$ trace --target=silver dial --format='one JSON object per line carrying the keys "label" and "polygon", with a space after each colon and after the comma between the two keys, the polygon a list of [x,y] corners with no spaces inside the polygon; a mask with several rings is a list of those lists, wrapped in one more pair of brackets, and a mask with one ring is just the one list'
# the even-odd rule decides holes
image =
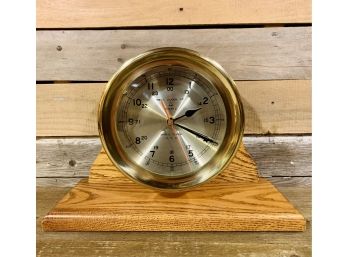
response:
{"label": "silver dial", "polygon": [[226,131],[226,110],[221,96],[215,86],[201,75],[184,67],[168,65],[162,65],[144,73],[131,82],[124,92],[117,113],[116,128],[122,148],[128,159],[152,173],[160,176],[175,177],[191,174],[199,170],[212,159],[218,150],[224,138]]}

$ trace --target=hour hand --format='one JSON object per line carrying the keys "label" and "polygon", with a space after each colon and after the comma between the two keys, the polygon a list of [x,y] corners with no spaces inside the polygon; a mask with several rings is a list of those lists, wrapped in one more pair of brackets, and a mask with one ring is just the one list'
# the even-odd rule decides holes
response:
{"label": "hour hand", "polygon": [[178,117],[174,119],[173,118],[173,122],[181,118],[186,117],[190,117],[199,110],[202,108],[198,108],[198,109],[191,110],[187,110],[184,115]]}

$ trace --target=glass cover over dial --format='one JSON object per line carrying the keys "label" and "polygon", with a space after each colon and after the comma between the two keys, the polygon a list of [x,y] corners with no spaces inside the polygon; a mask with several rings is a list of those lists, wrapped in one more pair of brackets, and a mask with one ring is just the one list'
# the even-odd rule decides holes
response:
{"label": "glass cover over dial", "polygon": [[191,50],[180,48],[160,48],[146,52],[126,62],[113,76],[108,83],[100,101],[98,115],[98,127],[103,146],[109,158],[120,171],[133,180],[140,183],[160,190],[175,191],[185,190],[203,183],[218,175],[231,162],[239,147],[242,139],[244,127],[244,116],[242,104],[234,82],[227,74],[219,64]]}
{"label": "glass cover over dial", "polygon": [[143,74],[130,83],[123,96],[118,110],[117,129],[121,144],[126,155],[138,165],[158,175],[171,176],[180,176],[195,172],[205,165],[215,154],[224,138],[226,129],[226,110],[222,99],[216,87],[199,74],[186,68],[178,66],[160,66]]}

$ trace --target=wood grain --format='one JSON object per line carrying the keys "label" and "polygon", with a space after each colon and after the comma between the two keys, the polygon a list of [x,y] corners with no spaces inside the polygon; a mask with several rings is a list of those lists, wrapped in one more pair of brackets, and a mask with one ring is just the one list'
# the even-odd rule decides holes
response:
{"label": "wood grain", "polygon": [[[214,232],[120,232],[92,232],[86,233],[80,232],[62,232],[56,233],[42,232],[41,225],[42,218],[55,204],[60,199],[67,193],[70,188],[54,187],[38,187],[37,190],[37,256],[44,257],[48,256],[67,257],[98,256],[102,257],[107,256],[179,256],[235,256],[246,257],[261,256],[274,257],[283,256],[290,257],[292,256],[311,257],[311,223],[307,222],[307,230],[301,233],[285,232],[257,232]],[[311,191],[309,187],[281,187],[277,187],[304,215],[307,220],[311,221]]]}
{"label": "wood grain", "polygon": [[[245,134],[251,134],[280,133],[311,133],[311,81],[303,80],[286,80],[282,81],[237,81],[237,86],[242,98],[246,117],[246,123]],[[97,126],[97,108],[105,83],[76,83],[72,84],[37,84],[37,117],[36,122],[37,136],[93,136],[98,135]]]}
{"label": "wood grain", "polygon": [[[41,220],[57,203],[60,200],[69,192],[72,186],[37,186],[37,218],[39,222],[39,227],[41,227]],[[290,187],[281,185],[277,186],[277,188],[304,216],[309,223],[312,219],[311,202],[312,197],[311,194],[311,186],[299,185],[294,185]],[[46,233],[47,237],[53,239],[58,238],[57,234],[53,233]],[[210,233],[210,235],[214,235],[217,237],[221,236],[221,241],[223,238],[223,234]],[[99,239],[107,239],[106,234]],[[94,233],[94,237],[97,237],[98,234]],[[77,239],[78,235],[74,237],[70,237]],[[256,237],[250,240],[255,240],[257,241]],[[109,234],[110,238],[112,238],[112,234]],[[41,233],[41,229],[37,231]],[[193,234],[188,233],[188,236]],[[151,234],[155,237],[157,235]],[[174,237],[177,234],[173,234]],[[132,234],[129,235],[131,238]],[[260,233],[261,235],[264,233]],[[288,235],[292,235],[291,233]]]}
{"label": "wood grain", "polygon": [[198,0],[185,1],[181,0],[149,1],[134,0],[136,1],[104,0],[95,1],[89,0],[77,0],[69,1],[47,0],[37,0],[37,20],[36,27],[41,28],[112,27],[146,26],[167,25],[228,24],[282,23],[311,23],[311,1],[307,0],[275,0],[271,1],[263,0],[251,0],[247,1],[239,0],[235,0],[229,1],[225,0],[205,1],[204,4]]}
{"label": "wood grain", "polygon": [[129,30],[99,30],[37,31],[37,81],[108,81],[117,70],[123,62],[145,51],[155,48],[169,46],[183,47],[195,50],[219,62],[235,80],[273,80],[296,79],[311,79],[311,27],[271,27],[267,28],[217,29]]}
{"label": "wood grain", "polygon": [[[236,154],[231,162],[220,175],[213,179],[219,181],[222,183],[228,183],[251,182],[259,182],[259,176],[258,171],[254,161],[246,150],[242,143]],[[94,161],[90,170],[88,181],[93,183],[98,182],[102,182],[106,179],[110,179],[119,181],[125,179],[129,180],[122,173],[111,161],[103,148],[102,148],[95,161]]]}
{"label": "wood grain", "polygon": [[[262,177],[281,176],[289,177],[294,176],[298,177],[311,176],[311,152],[311,136],[264,136],[260,137],[248,136],[243,139],[244,144],[255,161],[258,167],[260,173]],[[54,178],[66,178],[67,183],[70,178],[75,177],[79,178],[88,176],[90,167],[96,158],[101,149],[101,144],[99,138],[52,138],[50,139],[44,138],[36,140],[36,151],[37,177],[46,178],[52,178],[52,180],[47,180],[49,185],[55,185]],[[64,182],[56,182],[60,184]]]}
{"label": "wood grain", "polygon": [[112,180],[108,178],[102,183],[90,183],[85,179],[72,189],[43,219],[42,226],[45,231],[304,231],[306,222],[303,217],[270,182],[262,178],[257,182],[248,182],[234,183],[232,187],[230,182],[216,179],[200,187],[184,193],[174,194],[160,193],[136,184],[128,179],[118,179]]}

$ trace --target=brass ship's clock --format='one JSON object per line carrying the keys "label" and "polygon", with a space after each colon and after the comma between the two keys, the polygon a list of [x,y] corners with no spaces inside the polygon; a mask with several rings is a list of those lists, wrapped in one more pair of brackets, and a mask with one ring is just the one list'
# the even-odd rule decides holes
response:
{"label": "brass ship's clock", "polygon": [[100,102],[98,115],[99,131],[104,149],[115,166],[128,177],[137,182],[160,190],[175,191],[184,190],[202,184],[220,173],[231,162],[239,147],[242,139],[244,127],[244,116],[242,104],[234,82],[219,64],[191,50],[180,48],[159,48],[144,53],[126,62],[113,76],[107,85]]}

